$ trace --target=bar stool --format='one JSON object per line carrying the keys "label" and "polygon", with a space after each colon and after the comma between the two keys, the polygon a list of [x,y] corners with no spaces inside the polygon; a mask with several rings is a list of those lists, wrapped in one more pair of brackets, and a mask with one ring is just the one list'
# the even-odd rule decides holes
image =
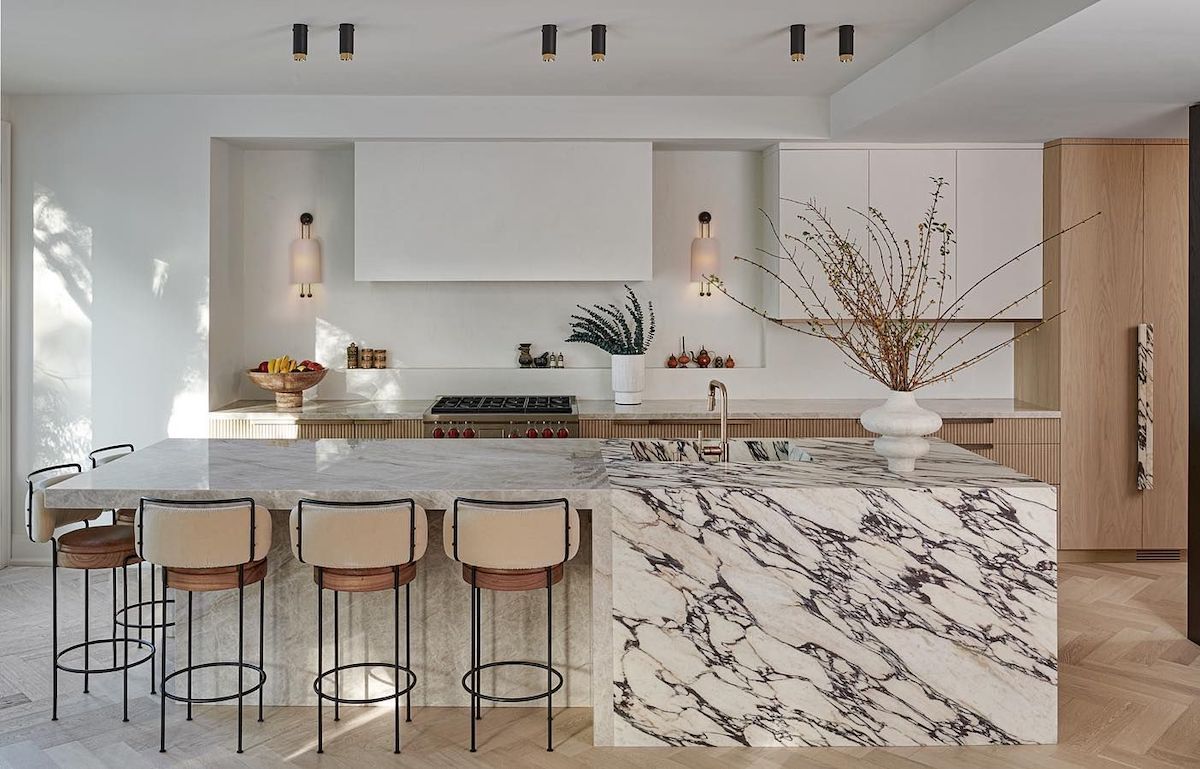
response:
{"label": "bar stool", "polygon": [[[254,499],[244,498],[206,501],[141,498],[135,520],[137,553],[145,560],[160,567],[164,598],[169,588],[186,591],[188,596],[187,666],[166,674],[167,627],[161,624],[160,731],[160,754],[165,752],[166,703],[167,699],[187,703],[187,720],[192,720],[192,704],[221,702],[238,699],[238,729],[237,752],[243,753],[243,698],[258,691],[258,721],[263,722],[264,641],[265,581],[272,526],[270,514],[259,514]],[[238,589],[238,661],[214,661],[193,665],[192,649],[194,618],[192,611],[194,593]],[[238,672],[238,691],[232,694],[203,697],[192,697],[192,676],[196,670],[234,667]],[[259,665],[249,663],[244,660],[244,600],[245,586],[259,583]],[[167,690],[167,682],[186,674],[187,692],[184,696]],[[246,688],[244,681],[245,671],[257,672],[257,683]]]}
{"label": "bar stool", "polygon": [[[406,721],[411,721],[411,692],[418,680],[411,668],[410,626],[411,622],[410,585],[416,574],[416,562],[425,555],[428,531],[426,511],[410,499],[369,502],[337,502],[301,499],[290,514],[293,552],[299,562],[313,565],[317,596],[318,661],[313,686],[318,706],[317,733],[317,753],[323,753],[323,700],[334,702],[336,721],[340,704],[370,704],[394,699],[394,753],[400,753],[399,728],[401,695],[406,699]],[[376,592],[389,589],[393,591],[394,627],[394,661],[340,664],[338,645],[338,597],[341,592]],[[394,691],[379,697],[343,698],[340,691],[340,674],[351,669],[388,667],[393,671]],[[327,670],[323,665],[324,592],[327,588],[334,594],[334,666]],[[405,587],[405,663],[401,666],[399,653],[400,633],[399,589]],[[333,694],[325,692],[325,681],[333,675]],[[402,689],[400,682],[402,672],[406,681]]]}
{"label": "bar stool", "polygon": [[[161,611],[162,621],[167,623],[167,627],[174,627],[174,622],[167,622],[168,615],[167,605],[175,601],[155,600],[155,567],[150,565],[150,579],[151,601],[145,601],[143,595],[143,561],[139,559],[137,563],[137,602],[118,609],[116,598],[116,568],[112,571],[113,599],[113,637],[116,638],[118,626],[136,629],[138,638],[143,638],[143,630],[149,630],[152,641],[154,629],[160,626],[156,617],[156,608]],[[95,449],[87,455],[92,470],[134,453],[134,446],[130,443],[121,443]],[[133,526],[136,511],[132,509],[112,509],[111,513],[113,525]],[[155,661],[151,658],[150,692],[156,693]],[[137,622],[129,622],[128,613],[137,609]],[[146,624],[143,612],[148,606],[150,610],[150,621]]]}
{"label": "bar stool", "polygon": [[[506,501],[456,498],[448,524],[443,524],[443,542],[446,554],[462,564],[463,579],[471,585],[471,667],[462,678],[462,686],[471,696],[471,753],[476,751],[476,720],[481,718],[481,700],[497,702],[527,702],[545,698],[547,702],[547,751],[553,751],[552,716],[552,695],[563,686],[563,675],[552,666],[552,586],[563,579],[565,563],[576,555],[579,549],[579,516],[566,499],[526,501]],[[546,590],[547,616],[547,638],[546,663],[526,661],[495,661],[482,664],[482,589],[498,591],[526,591],[542,588]],[[508,697],[480,692],[480,675],[484,670],[505,667],[532,667],[546,670],[546,690],[535,694]]]}
{"label": "bar stool", "polygon": [[[88,574],[95,569],[120,569],[139,560],[134,548],[132,529],[119,526],[91,526],[90,522],[100,517],[103,511],[98,509],[49,508],[45,504],[45,489],[81,474],[80,464],[71,463],[46,467],[31,472],[27,477],[26,526],[29,539],[34,543],[50,542],[52,546],[52,720],[57,720],[59,671],[82,674],[84,678],[84,693],[89,692],[89,675],[121,671],[123,676],[123,721],[128,722],[128,670],[154,658],[153,643],[140,639],[129,639],[127,630],[123,638],[90,639],[89,588]],[[58,647],[58,597],[57,572],[59,567],[84,570],[84,604],[83,641],[60,651]],[[106,668],[91,668],[89,654],[91,646],[110,643],[113,648],[113,664]],[[68,666],[61,661],[63,656],[78,649],[83,649],[84,663],[82,668]],[[129,659],[130,642],[146,653],[131,663]],[[85,526],[55,536],[57,528],[82,522]],[[122,663],[116,661],[116,648],[119,640],[123,650]],[[128,586],[125,582],[123,600],[128,606]]]}

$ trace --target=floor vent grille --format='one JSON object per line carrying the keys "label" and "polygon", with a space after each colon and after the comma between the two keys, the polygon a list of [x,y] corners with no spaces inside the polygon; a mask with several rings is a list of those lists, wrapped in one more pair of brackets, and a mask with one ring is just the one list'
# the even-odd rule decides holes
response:
{"label": "floor vent grille", "polygon": [[1182,551],[1177,549],[1140,549],[1136,551],[1136,561],[1178,561],[1182,560]]}

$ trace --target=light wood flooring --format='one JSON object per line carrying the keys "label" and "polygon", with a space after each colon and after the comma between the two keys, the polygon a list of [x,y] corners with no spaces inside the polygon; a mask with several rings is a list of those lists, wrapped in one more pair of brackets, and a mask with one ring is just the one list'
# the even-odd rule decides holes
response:
{"label": "light wood flooring", "polygon": [[[1200,767],[1200,650],[1183,637],[1186,564],[1063,564],[1060,589],[1060,745],[1052,746],[874,749],[604,749],[591,747],[590,711],[578,709],[557,711],[555,753],[544,752],[544,709],[506,709],[484,712],[479,753],[472,755],[465,748],[468,726],[466,709],[418,709],[411,724],[402,724],[403,755],[391,755],[391,710],[347,707],[338,725],[326,718],[326,754],[314,754],[315,708],[269,708],[264,725],[246,719],[246,753],[235,755],[233,708],[198,706],[195,722],[185,723],[181,705],[169,705],[168,754],[158,754],[158,699],[148,695],[148,667],[139,668],[131,679],[131,723],[120,722],[120,676],[94,677],[91,694],[83,696],[78,676],[61,677],[60,721],[49,722],[50,684],[48,657],[48,569],[33,568],[0,569],[0,767],[19,769],[64,768],[220,767],[465,768],[473,767],[667,769],[858,767],[963,769],[1157,767]],[[68,586],[60,591],[63,635],[77,634],[81,592]],[[100,579],[91,606],[98,615],[109,600],[105,582]],[[64,584],[75,577],[64,571]]]}

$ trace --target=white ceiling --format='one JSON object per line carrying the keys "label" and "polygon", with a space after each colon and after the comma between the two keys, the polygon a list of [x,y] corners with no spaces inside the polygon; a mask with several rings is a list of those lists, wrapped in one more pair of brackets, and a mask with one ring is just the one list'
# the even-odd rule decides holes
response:
{"label": "white ceiling", "polygon": [[[477,0],[4,0],[0,9],[0,75],[5,93],[117,93],[494,95],[829,95],[968,4],[964,0]],[[808,23],[808,61],[794,65],[788,56],[788,25]],[[856,60],[848,65],[837,62],[837,24],[856,24]],[[344,21],[356,24],[355,61],[337,61],[337,24]],[[558,61],[547,65],[540,60],[540,25],[559,24]],[[608,24],[608,60],[602,64],[590,62],[590,24]],[[291,24],[310,23],[308,62],[291,61]]]}
{"label": "white ceiling", "polygon": [[1182,137],[1187,135],[1187,105],[1200,102],[1200,0],[1102,0],[849,132],[845,138],[896,141],[976,140],[1039,141],[1066,136]]}

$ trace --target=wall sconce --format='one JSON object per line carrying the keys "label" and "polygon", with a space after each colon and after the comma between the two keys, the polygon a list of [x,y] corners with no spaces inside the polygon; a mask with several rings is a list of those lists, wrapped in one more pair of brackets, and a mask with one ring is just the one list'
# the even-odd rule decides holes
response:
{"label": "wall sconce", "polygon": [[711,296],[711,278],[715,276],[719,267],[720,242],[710,236],[710,224],[713,217],[708,211],[704,211],[699,214],[699,236],[692,241],[691,250],[691,281],[699,283],[699,296]]}
{"label": "wall sconce", "polygon": [[318,241],[311,238],[311,225],[314,219],[313,214],[305,212],[300,217],[300,236],[290,244],[290,283],[300,285],[300,298],[312,298],[312,284],[322,282],[322,265],[320,245]]}

